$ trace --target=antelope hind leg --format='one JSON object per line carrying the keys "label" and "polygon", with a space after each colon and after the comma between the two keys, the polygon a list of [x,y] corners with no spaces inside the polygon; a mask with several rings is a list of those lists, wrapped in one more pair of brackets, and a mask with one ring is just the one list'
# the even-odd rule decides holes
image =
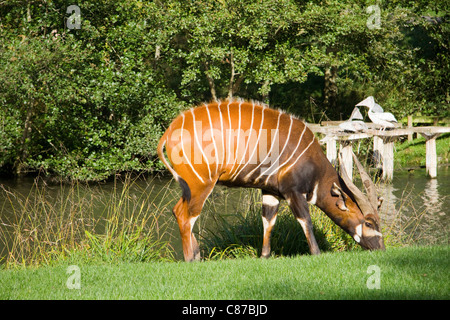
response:
{"label": "antelope hind leg", "polygon": [[268,258],[270,255],[271,249],[270,245],[270,241],[271,233],[276,221],[278,210],[279,204],[279,200],[275,197],[271,195],[263,193],[262,216],[264,230],[263,243],[261,257],[264,258]]}
{"label": "antelope hind leg", "polygon": [[294,192],[286,197],[288,200],[290,207],[295,217],[302,227],[306,237],[311,254],[314,255],[320,254],[320,250],[314,235],[313,231],[313,227],[309,211],[307,202],[304,196],[298,192]]}

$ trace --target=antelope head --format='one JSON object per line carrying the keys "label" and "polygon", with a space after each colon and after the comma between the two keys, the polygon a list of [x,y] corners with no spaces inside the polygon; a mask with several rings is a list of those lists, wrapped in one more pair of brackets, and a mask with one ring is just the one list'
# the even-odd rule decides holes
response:
{"label": "antelope head", "polygon": [[339,158],[341,171],[341,177],[349,191],[351,192],[362,214],[364,219],[362,223],[356,226],[352,237],[365,249],[375,250],[379,249],[383,250],[385,249],[383,237],[381,233],[380,220],[378,213],[378,211],[381,205],[383,198],[377,197],[376,188],[372,180],[363,167],[354,153],[352,152],[353,157],[361,177],[362,181],[367,193],[367,196],[356,187],[347,173],[344,166],[341,154],[339,154]]}

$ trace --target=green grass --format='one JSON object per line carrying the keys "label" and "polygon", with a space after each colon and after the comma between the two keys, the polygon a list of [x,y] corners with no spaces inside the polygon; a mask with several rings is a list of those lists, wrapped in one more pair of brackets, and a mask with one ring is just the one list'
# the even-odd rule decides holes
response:
{"label": "green grass", "polygon": [[[397,168],[405,168],[419,166],[425,166],[426,162],[426,153],[425,138],[421,136],[420,137],[409,142],[407,141],[400,143],[399,141],[395,144],[394,167]],[[450,134],[446,133],[439,136],[436,140],[436,151],[438,160],[438,164],[448,164],[450,161]]]}
{"label": "green grass", "polygon": [[[211,261],[197,263],[167,262],[133,263],[125,262],[111,264],[105,263],[95,264],[74,260],[47,267],[0,270],[0,299],[446,299],[450,299],[449,246],[434,246],[432,247],[417,247],[391,248],[384,252],[352,252],[326,253],[319,256],[304,255],[266,259],[252,258]],[[70,264],[76,264],[80,269],[81,289],[68,289],[66,283],[70,274],[65,273]],[[367,271],[370,265],[378,265],[380,272],[380,289],[368,289],[366,283],[373,273]]]}

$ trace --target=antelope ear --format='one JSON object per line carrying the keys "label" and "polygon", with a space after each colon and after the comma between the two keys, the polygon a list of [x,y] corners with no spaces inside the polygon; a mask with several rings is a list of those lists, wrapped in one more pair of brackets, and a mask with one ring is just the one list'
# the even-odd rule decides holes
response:
{"label": "antelope ear", "polygon": [[338,196],[339,198],[336,203],[336,205],[339,209],[343,211],[347,211],[349,210],[346,206],[345,202],[347,198],[347,196],[342,190],[336,183],[333,183],[331,190],[331,194],[334,196]]}

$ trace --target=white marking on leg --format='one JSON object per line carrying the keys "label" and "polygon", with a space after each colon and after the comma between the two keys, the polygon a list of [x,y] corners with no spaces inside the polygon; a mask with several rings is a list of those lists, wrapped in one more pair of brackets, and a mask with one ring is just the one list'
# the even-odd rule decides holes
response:
{"label": "white marking on leg", "polygon": [[262,217],[264,230],[264,234],[265,234],[268,228],[273,227],[276,221],[277,217],[277,215],[274,215],[272,219],[270,221],[265,217],[264,216]]}
{"label": "white marking on leg", "polygon": [[190,218],[189,222],[190,224],[190,232],[192,233],[193,228],[196,221],[199,217],[199,215],[198,215],[195,217]]}
{"label": "white marking on leg", "polygon": [[264,236],[262,252],[262,256],[265,257],[269,256],[270,252],[270,239],[268,238],[268,234],[269,230],[271,230],[275,223],[277,218],[277,215],[276,215],[269,221],[267,218],[263,216],[262,218],[264,230]]}
{"label": "white marking on leg", "polygon": [[311,204],[315,205],[317,200],[317,192],[319,183],[317,182],[315,185],[311,199],[309,202]]}
{"label": "white marking on leg", "polygon": [[269,222],[267,218],[263,216],[262,218],[263,222],[264,233],[265,235],[267,228],[268,230],[269,225]]}
{"label": "white marking on leg", "polygon": [[307,226],[306,222],[302,219],[300,218],[295,219],[300,223],[301,226],[305,233],[306,235],[307,230]]}
{"label": "white marking on leg", "polygon": [[262,201],[264,205],[275,206],[277,206],[279,204],[279,200],[275,197],[271,195],[266,194],[264,195],[263,196]]}

